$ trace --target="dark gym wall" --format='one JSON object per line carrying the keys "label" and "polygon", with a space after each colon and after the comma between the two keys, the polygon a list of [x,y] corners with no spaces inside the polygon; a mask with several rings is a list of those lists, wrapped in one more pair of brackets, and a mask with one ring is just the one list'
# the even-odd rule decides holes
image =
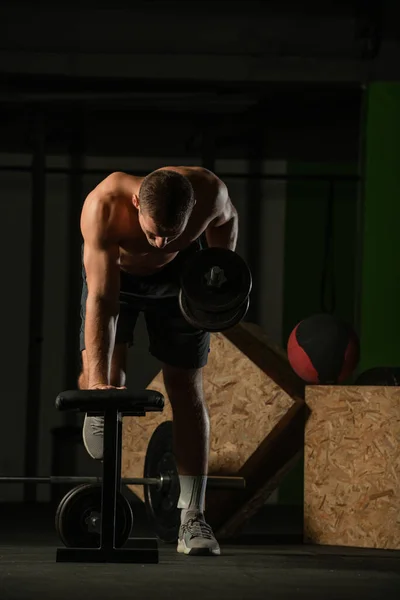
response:
{"label": "dark gym wall", "polygon": [[[288,162],[288,173],[293,176],[300,176],[298,180],[290,180],[287,185],[286,227],[285,238],[285,283],[283,328],[285,345],[292,329],[299,321],[315,313],[329,311],[354,325],[355,281],[355,262],[358,192],[358,166],[355,159],[354,163],[300,163]],[[308,181],[300,179],[304,175],[322,176],[325,180]],[[332,212],[330,217],[329,193],[332,193]],[[331,181],[326,179],[331,176]]]}
{"label": "dark gym wall", "polygon": [[361,333],[361,354],[360,371],[377,366],[400,366],[400,319],[399,315],[400,299],[400,287],[399,283],[400,259],[399,227],[400,217],[400,83],[376,82],[369,86],[366,102],[365,117],[364,154],[364,212],[362,248],[363,253],[362,268]]}
{"label": "dark gym wall", "polygon": [[[106,158],[106,169],[135,169],[141,160],[132,163],[121,155],[130,153],[144,158],[148,166],[156,153],[160,158],[155,166],[183,157],[200,157],[189,149],[188,138],[198,136],[202,122],[224,124],[219,156],[249,161],[247,116],[257,102],[261,82],[265,101],[251,126],[255,130],[264,130],[266,159],[278,164],[278,172],[296,171],[296,164],[305,163],[349,161],[349,149],[353,149],[354,110],[344,118],[343,113],[352,102],[342,82],[354,85],[386,73],[395,78],[400,66],[398,42],[391,34],[382,42],[383,51],[375,58],[366,60],[362,53],[364,40],[354,36],[355,24],[351,12],[322,6],[311,15],[298,15],[295,2],[231,2],[228,16],[225,2],[214,2],[210,13],[200,9],[196,34],[192,35],[194,5],[201,9],[203,3],[165,2],[138,3],[134,10],[136,35],[121,35],[121,28],[132,33],[132,4],[126,1],[123,8],[105,12],[94,8],[85,0],[76,8],[63,3],[36,11],[28,2],[16,0],[12,6],[1,5],[0,30],[2,34],[0,69],[3,75],[0,147],[3,152],[28,153],[30,110],[51,97],[46,109],[50,128],[48,165],[66,165],[66,138],[72,130],[70,115],[81,100],[85,108],[82,124],[88,145],[86,155]],[[17,173],[1,186],[6,209],[11,203],[2,237],[5,280],[9,283],[14,295],[2,295],[1,310],[6,317],[3,370],[6,374],[0,458],[5,473],[22,473],[25,431],[21,425],[29,398],[25,387],[29,274],[27,269],[29,250],[30,175]],[[66,275],[69,233],[67,226],[69,197],[67,176],[52,175],[47,182],[45,317],[43,327],[43,351],[39,472],[49,472],[50,428],[62,420],[52,403],[65,379],[66,347],[66,305],[72,301]],[[259,187],[259,198],[251,195],[258,187],[242,179],[231,184],[245,223],[238,246],[243,255],[256,229],[252,224],[252,206],[262,204],[259,229],[264,237],[258,241],[261,279],[257,319],[274,336],[284,340],[292,325],[302,316],[296,302],[297,290],[292,290],[283,269],[284,239],[300,228],[297,214],[290,207],[286,230],[284,224],[287,183],[274,181]],[[140,364],[140,375],[152,368],[139,345],[132,352],[132,370]],[[205,47],[203,32],[210,33],[208,23],[213,18],[224,27],[214,27],[209,45]],[[299,274],[294,268],[300,240],[293,241],[291,256],[294,279]],[[286,283],[285,315],[279,312],[284,276]],[[307,198],[307,192],[291,192],[300,184],[290,181],[288,194]],[[148,31],[161,27],[156,46]],[[52,25],[57,21],[66,24],[65,35]],[[178,20],[173,16],[179,3],[185,11]],[[202,117],[187,118],[189,112],[204,112]],[[200,91],[192,91],[203,79],[208,81]],[[305,93],[306,81],[315,87],[312,93]],[[20,498],[11,485],[7,491],[11,497]],[[311,186],[311,197],[318,196],[321,190]],[[215,110],[214,121],[209,120],[206,110]],[[180,40],[179,48],[171,48],[171,40]],[[141,118],[143,107],[148,111],[146,120]],[[224,104],[229,96],[231,115]],[[270,15],[265,14],[266,7],[274,5]],[[227,90],[216,89],[225,80]],[[2,157],[3,164],[10,164],[10,157]],[[141,330],[138,338],[145,341],[145,332]],[[326,110],[326,101],[330,96],[330,109]],[[287,331],[282,335],[282,318]]]}
{"label": "dark gym wall", "polygon": [[[335,185],[333,256],[333,272],[336,294],[334,314],[353,323],[360,336],[361,356],[358,373],[375,366],[400,366],[400,321],[399,317],[400,295],[399,277],[400,247],[398,240],[398,225],[400,218],[400,172],[398,164],[400,153],[400,84],[378,81],[369,85],[364,93],[360,138],[360,161],[332,165],[288,163],[288,174],[323,173],[361,174],[360,184],[349,182]],[[306,316],[321,310],[320,290],[326,235],[327,185],[320,183],[289,182],[287,186],[285,252],[285,299],[283,329],[285,341],[296,323]],[[302,466],[301,461],[281,486],[279,498],[281,503],[302,504]],[[363,219],[359,220],[359,203]]]}
{"label": "dark gym wall", "polygon": [[[29,283],[29,265],[30,211],[31,180],[28,174],[0,173],[2,235],[0,237],[0,250],[2,277],[2,292],[0,300],[0,312],[2,316],[2,338],[1,353],[2,381],[0,429],[0,473],[22,472],[24,461],[25,418],[26,408],[25,401],[27,389],[27,333],[29,325],[28,313]],[[4,496],[4,490],[0,489],[0,501]]]}
{"label": "dark gym wall", "polygon": [[[254,303],[257,307],[253,317],[275,341],[282,342],[283,300],[285,237],[291,235],[285,226],[286,196],[294,182],[284,181],[289,165],[303,163],[314,165],[317,157],[329,164],[343,154],[347,156],[353,135],[354,108],[348,109],[348,105],[354,105],[353,93],[344,86],[271,86],[255,114],[251,109],[256,100],[246,95],[241,96],[242,105],[220,118],[214,114],[217,136],[215,169],[218,175],[224,173],[234,202],[239,211],[241,221],[238,251],[247,259],[250,244],[253,248],[254,270],[258,278],[258,296]],[[108,100],[101,112],[92,110],[84,120],[86,141],[83,163],[85,168],[105,171],[83,176],[81,197],[76,197],[76,203],[82,202],[86,193],[108,172],[115,170],[148,171],[166,164],[201,164],[203,160],[197,139],[202,130],[194,115],[172,113],[161,103],[160,110],[146,115],[135,137],[138,115],[132,110],[134,123],[130,122],[129,111],[114,111]],[[51,468],[51,428],[65,422],[65,417],[54,410],[54,398],[66,381],[66,364],[74,347],[67,341],[78,332],[67,329],[66,306],[79,304],[79,295],[73,295],[68,282],[68,255],[71,236],[75,235],[68,220],[69,203],[73,201],[68,174],[53,173],[47,176],[46,201],[44,311],[42,354],[42,387],[40,401],[40,419],[38,473],[48,473]],[[65,169],[70,164],[66,136],[71,128],[65,126],[70,116],[63,104],[52,103],[46,116],[47,136],[47,168]],[[23,471],[24,433],[19,424],[27,403],[31,399],[21,386],[13,394],[12,418],[4,428],[2,442],[7,449],[11,442],[19,448],[3,472],[18,474]],[[147,354],[147,336],[143,323],[139,323],[136,345],[131,352],[129,368],[131,387],[142,388],[159,366]],[[22,147],[26,153],[22,160],[28,166],[32,160],[24,141],[29,137],[29,122],[18,118],[19,106],[11,109],[13,128],[8,127],[11,119],[3,117],[1,145],[12,145],[15,154],[1,157],[2,166],[18,161],[18,150]],[[32,208],[29,188],[23,192],[25,199],[19,198],[18,187],[9,186],[4,188],[4,196],[20,203],[27,216]],[[20,304],[18,314],[26,318],[30,293],[23,288],[29,279],[18,279],[14,290]],[[27,331],[25,327],[13,341],[18,347],[20,365],[26,359]],[[29,253],[29,233],[16,247],[16,264],[22,264]],[[15,378],[21,377],[21,370],[16,370],[14,354],[7,355],[2,367]],[[249,140],[247,123],[261,135],[260,152],[256,153]],[[250,172],[275,174],[279,179],[249,179],[245,174]],[[7,229],[13,237],[21,214],[16,211]],[[9,499],[20,499],[20,490],[12,486],[3,491]],[[81,455],[76,468],[81,472],[91,472]],[[41,486],[38,491],[38,499],[46,500],[49,491]],[[20,181],[21,173],[15,173],[12,181]],[[5,249],[11,246],[4,233]],[[157,116],[157,128],[151,116]],[[80,270],[78,265],[76,276],[79,281]],[[208,107],[215,101],[211,98]]]}
{"label": "dark gym wall", "polygon": [[[324,310],[330,311],[351,323],[355,323],[356,277],[357,220],[359,197],[358,166],[359,162],[360,120],[362,92],[360,87],[343,91],[332,105],[318,91],[313,98],[312,114],[306,119],[297,119],[303,124],[304,132],[298,136],[299,144],[292,152],[287,163],[286,206],[285,231],[282,336],[281,344],[285,347],[291,331],[296,324],[305,317]],[[279,491],[279,504],[302,506],[303,500],[303,461],[300,460],[281,485]]]}

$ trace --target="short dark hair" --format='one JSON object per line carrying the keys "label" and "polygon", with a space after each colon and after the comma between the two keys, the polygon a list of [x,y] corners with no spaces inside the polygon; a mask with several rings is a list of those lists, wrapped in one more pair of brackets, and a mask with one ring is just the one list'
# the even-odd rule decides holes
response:
{"label": "short dark hair", "polygon": [[139,191],[139,196],[140,208],[142,212],[150,216],[161,229],[167,231],[175,231],[181,229],[192,210],[195,204],[195,201],[193,188],[188,178],[174,171],[166,170],[158,170],[151,173],[144,178]]}

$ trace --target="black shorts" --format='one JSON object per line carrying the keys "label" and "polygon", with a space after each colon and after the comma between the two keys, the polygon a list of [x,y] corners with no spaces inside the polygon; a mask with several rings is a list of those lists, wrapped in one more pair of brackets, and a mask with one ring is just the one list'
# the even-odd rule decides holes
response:
{"label": "black shorts", "polygon": [[[120,291],[120,307],[115,344],[125,343],[132,346],[134,330],[140,312],[144,313],[150,343],[149,352],[157,359],[169,365],[184,368],[201,368],[207,364],[210,342],[210,333],[196,329],[187,322],[182,315],[178,301],[178,296],[180,285],[180,276],[183,264],[192,253],[201,249],[201,243],[199,239],[188,248],[180,252],[174,260],[169,263],[159,272],[150,276],[142,277],[131,275],[121,270]],[[80,347],[81,352],[85,347],[84,333],[87,293],[86,274],[82,263],[82,277]]]}

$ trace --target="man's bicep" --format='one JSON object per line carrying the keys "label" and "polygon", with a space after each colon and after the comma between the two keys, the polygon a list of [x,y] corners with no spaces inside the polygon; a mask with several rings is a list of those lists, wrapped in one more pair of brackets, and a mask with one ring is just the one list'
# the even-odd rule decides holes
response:
{"label": "man's bicep", "polygon": [[84,245],[84,257],[83,257],[89,296],[91,296],[108,301],[115,302],[119,292],[119,281],[118,246],[100,247],[86,242]]}

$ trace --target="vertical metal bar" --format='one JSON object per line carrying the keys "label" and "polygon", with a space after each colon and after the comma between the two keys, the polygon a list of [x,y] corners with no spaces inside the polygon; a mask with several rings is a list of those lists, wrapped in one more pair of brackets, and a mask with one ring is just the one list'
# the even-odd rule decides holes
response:
{"label": "vertical metal bar", "polygon": [[320,305],[322,311],[330,314],[334,314],[336,306],[336,293],[334,261],[334,228],[335,194],[335,180],[329,181],[327,200],[327,209],[325,231],[325,248],[321,278]]}
{"label": "vertical metal bar", "polygon": [[363,237],[364,229],[365,184],[365,163],[366,141],[366,128],[368,108],[368,89],[365,85],[362,89],[360,108],[359,129],[359,172],[360,180],[358,186],[357,209],[355,261],[354,268],[355,275],[354,296],[354,326],[357,333],[361,335],[361,309],[362,287],[363,252],[364,241]]}
{"label": "vertical metal bar", "polygon": [[117,472],[119,437],[119,416],[116,408],[110,408],[105,411],[104,417],[104,446],[103,469],[102,504],[101,533],[101,548],[109,550],[115,546],[116,504],[116,498],[119,474]]}
{"label": "vertical metal bar", "polygon": [[[262,227],[262,184],[261,180],[250,177],[247,182],[247,198],[246,207],[247,211],[246,220],[248,230],[246,237],[246,256],[253,278],[253,285],[250,300],[250,304],[246,319],[252,322],[259,323],[261,315],[261,253],[262,247],[261,243]],[[264,148],[262,134],[254,132],[250,139],[250,146],[248,155],[249,163],[249,174],[258,173],[262,172]],[[263,132],[261,126],[259,131]]]}
{"label": "vertical metal bar", "polygon": [[[26,432],[24,466],[24,477],[34,477],[37,473],[38,448],[40,423],[41,367],[42,363],[44,272],[45,250],[45,196],[46,190],[45,119],[44,112],[38,108],[33,115],[33,130],[32,185],[31,219],[30,262],[30,293],[27,392],[25,432]],[[24,485],[24,502],[35,502],[37,489],[34,485],[30,486]]]}
{"label": "vertical metal bar", "polygon": [[[69,146],[69,182],[68,221],[67,226],[68,230],[67,265],[66,269],[67,273],[66,329],[65,376],[64,389],[72,389],[76,388],[80,361],[79,349],[80,305],[81,281],[81,250],[80,217],[83,199],[83,162],[84,142],[80,117],[76,114],[73,121],[77,126],[71,131],[72,135]],[[66,412],[68,425],[74,425],[76,421],[76,415],[71,412]]]}
{"label": "vertical metal bar", "polygon": [[[215,172],[215,137],[209,123],[203,124],[201,142],[201,154],[202,166],[210,171]],[[201,237],[201,241],[202,247],[207,248],[207,242],[206,235],[204,232]]]}
{"label": "vertical metal bar", "polygon": [[201,154],[202,162],[202,166],[207,169],[213,172],[215,171],[215,140],[214,129],[210,126],[210,122],[209,124],[203,126],[202,133]]}
{"label": "vertical metal bar", "polygon": [[122,452],[122,415],[120,412],[117,416],[116,452],[116,473],[115,477],[116,483],[116,489],[120,492],[121,486],[121,474]]}

